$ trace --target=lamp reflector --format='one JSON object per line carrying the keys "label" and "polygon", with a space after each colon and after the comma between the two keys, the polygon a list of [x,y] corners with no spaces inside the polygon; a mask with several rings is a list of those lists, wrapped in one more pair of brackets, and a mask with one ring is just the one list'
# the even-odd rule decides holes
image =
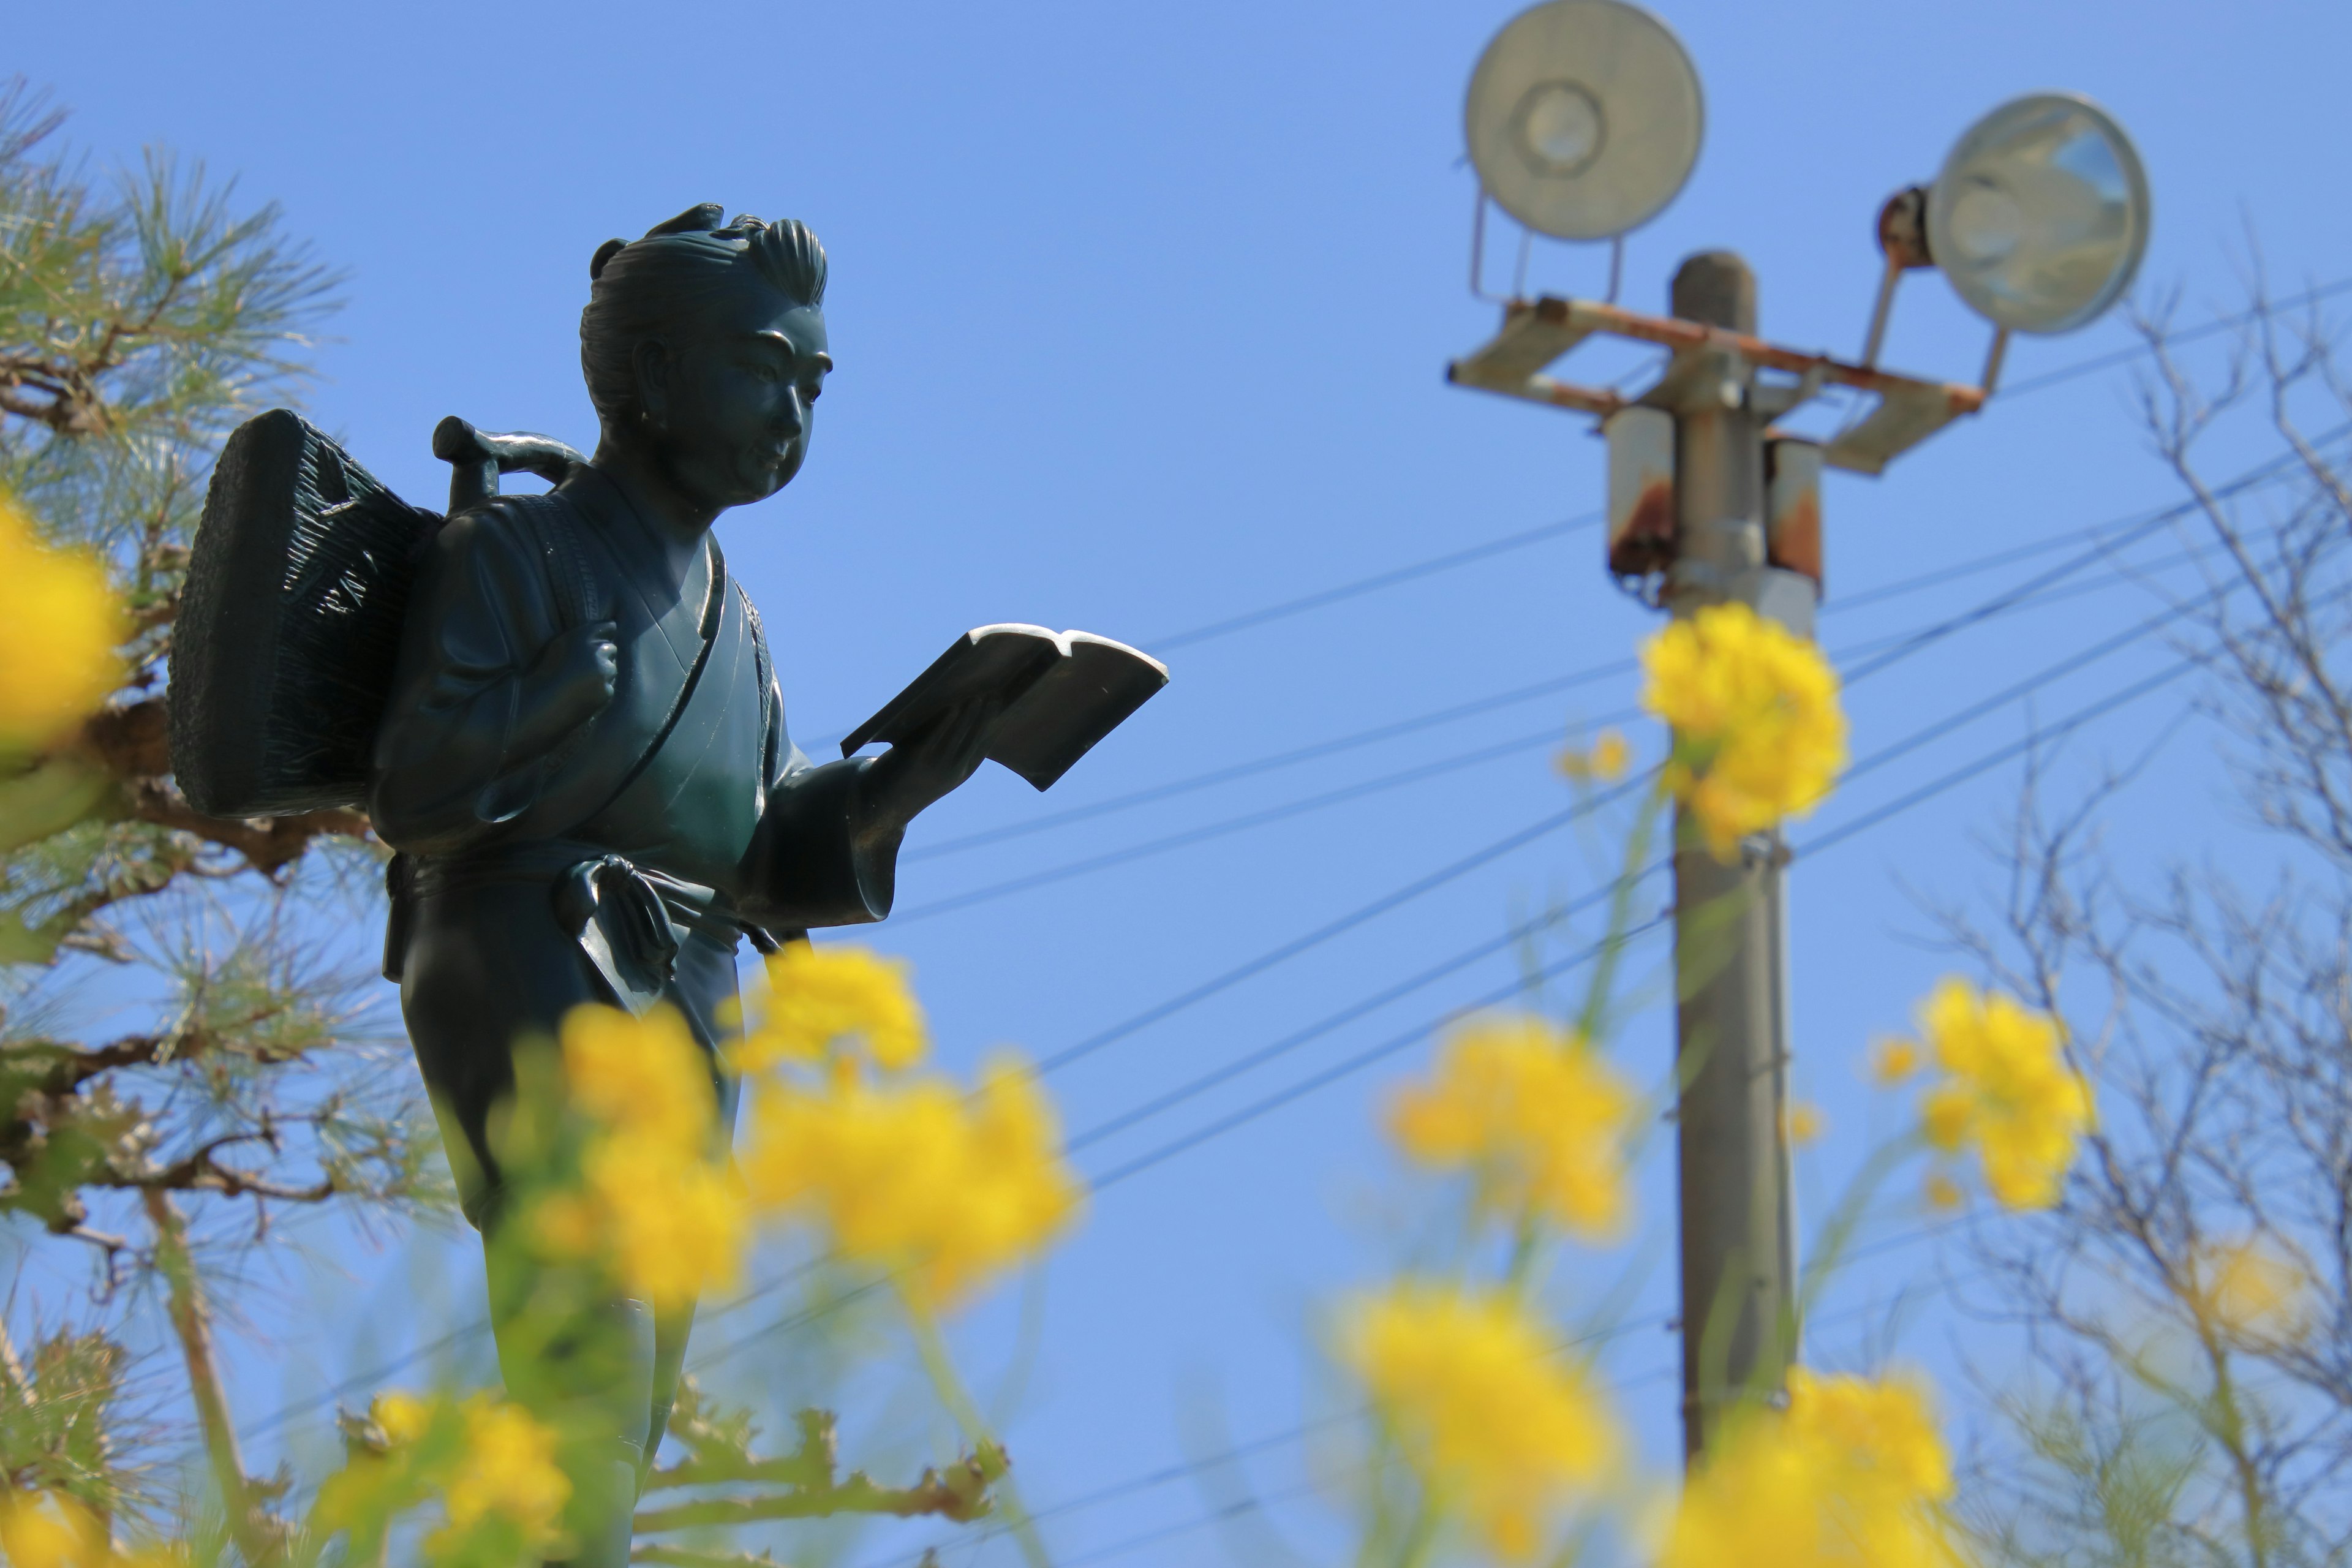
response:
{"label": "lamp reflector", "polygon": [[1997,108],[1965,132],[1951,151],[1929,195],[1927,235],[1934,261],[1969,307],[2000,326],[2023,332],[2051,334],[2072,331],[2095,319],[2126,289],[2146,251],[2152,207],[2146,177],[2134,146],[2117,123],[2101,108],[2077,96],[2044,92],[2021,98]]}
{"label": "lamp reflector", "polygon": [[1659,18],[1622,0],[1549,0],[1517,16],[1491,40],[1474,71],[1465,109],[1468,153],[1485,188],[1507,212],[1531,229],[1563,239],[1602,240],[1633,228],[1657,214],[1679,192],[1695,164],[1703,132],[1703,106],[1696,73],[1680,43]]}

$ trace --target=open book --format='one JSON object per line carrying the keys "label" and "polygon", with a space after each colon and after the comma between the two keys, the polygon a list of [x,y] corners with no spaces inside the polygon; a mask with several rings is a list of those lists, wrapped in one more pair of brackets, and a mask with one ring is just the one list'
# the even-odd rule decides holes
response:
{"label": "open book", "polygon": [[986,754],[1043,791],[1168,682],[1167,667],[1130,647],[1081,631],[1053,632],[1036,626],[1001,623],[967,632],[896,697],[841,742],[845,758],[872,742],[894,743],[918,733],[959,702],[994,692],[1005,701]]}

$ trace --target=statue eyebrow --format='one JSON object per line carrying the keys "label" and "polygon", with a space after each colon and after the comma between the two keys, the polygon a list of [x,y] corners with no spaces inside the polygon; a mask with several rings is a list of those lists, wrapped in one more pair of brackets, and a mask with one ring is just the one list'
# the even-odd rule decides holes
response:
{"label": "statue eyebrow", "polygon": [[[780,349],[791,359],[797,360],[801,353],[787,335],[773,330],[764,330],[751,334],[754,341]],[[821,370],[830,373],[835,365],[830,354],[819,350],[813,357]]]}

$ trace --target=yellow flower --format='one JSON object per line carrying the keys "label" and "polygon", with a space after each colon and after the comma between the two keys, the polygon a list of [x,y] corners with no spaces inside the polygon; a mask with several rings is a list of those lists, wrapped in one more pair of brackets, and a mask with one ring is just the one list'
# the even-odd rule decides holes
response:
{"label": "yellow flower", "polygon": [[1871,1071],[1872,1079],[1881,1088],[1891,1088],[1908,1080],[1917,1073],[1922,1064],[1921,1051],[1916,1042],[1899,1037],[1879,1040],[1874,1047]]}
{"label": "yellow flower", "polygon": [[1696,818],[1709,847],[1719,859],[1733,859],[1740,837],[1769,828],[1786,816],[1805,815],[1827,796],[1847,759],[1846,729],[1835,672],[1818,648],[1739,603],[1705,607],[1690,619],[1675,621],[1643,645],[1641,657],[1646,675],[1642,705],[1672,727],[1675,744],[1663,781]]}
{"label": "yellow flower", "polygon": [[857,947],[817,947],[794,942],[766,961],[771,996],[759,1026],[735,1047],[736,1062],[746,1072],[761,1071],[782,1062],[815,1062],[845,1039],[859,1039],[876,1065],[887,1071],[901,1071],[919,1064],[928,1052],[927,1021],[908,985],[907,964]]}
{"label": "yellow flower", "polygon": [[1948,1458],[1922,1390],[1909,1383],[1816,1375],[1798,1367],[1790,1373],[1788,1410],[1750,1412],[1728,1424],[1687,1483],[1659,1558],[1659,1568],[1713,1568],[1729,1562],[1759,1568],[1941,1568],[1962,1562],[1937,1509],[1953,1492]]}
{"label": "yellow flower", "polygon": [[711,1058],[694,1039],[683,1016],[667,1005],[657,1005],[641,1018],[614,1007],[591,1004],[573,1008],[562,1021],[561,1043],[567,1089],[573,1106],[604,1126],[651,1137],[698,1155],[709,1148],[716,1121],[716,1094],[711,1075]]}
{"label": "yellow flower", "polygon": [[1930,1208],[1939,1212],[1952,1212],[1962,1206],[1965,1195],[1958,1184],[1944,1171],[1933,1171],[1927,1176],[1924,1185],[1924,1195]]}
{"label": "yellow flower", "polygon": [[1554,761],[1561,774],[1575,782],[1613,782],[1623,775],[1631,762],[1631,747],[1621,731],[1612,728],[1602,730],[1588,751],[1571,747],[1561,752]]}
{"label": "yellow flower", "polygon": [[0,1494],[0,1551],[10,1568],[107,1568],[113,1560],[112,1544],[103,1523],[74,1500],[62,1494],[10,1490]]}
{"label": "yellow flower", "polygon": [[466,1447],[463,1460],[450,1479],[445,1497],[448,1531],[464,1531],[494,1516],[518,1525],[533,1544],[551,1539],[572,1488],[556,1461],[554,1435],[522,1409],[477,1394],[465,1403]]}
{"label": "yellow flower", "polygon": [[1796,1146],[1806,1146],[1817,1142],[1826,1131],[1826,1117],[1818,1106],[1805,1101],[1790,1106],[1787,1117],[1787,1131],[1790,1142]]}
{"label": "yellow flower", "polygon": [[754,1202],[818,1227],[844,1257],[904,1272],[904,1287],[929,1306],[952,1305],[992,1275],[1037,1253],[1076,1216],[1082,1189],[1061,1156],[1056,1119],[1026,1067],[1006,1058],[989,1065],[977,1089],[968,1093],[943,1077],[870,1084],[851,1074],[833,1074],[814,1086],[789,1081],[763,1083],[755,1104],[753,1136],[742,1168]]}
{"label": "yellow flower", "polygon": [[1438,1506],[1459,1510],[1496,1555],[1521,1561],[1536,1553],[1551,1521],[1609,1469],[1620,1438],[1612,1421],[1580,1371],[1553,1354],[1539,1323],[1507,1298],[1407,1283],[1350,1302],[1342,1317],[1339,1352],[1346,1366],[1363,1384],[1391,1433]]}
{"label": "yellow flower", "polygon": [[722,1167],[700,1156],[682,1156],[677,1146],[638,1134],[621,1132],[598,1142],[583,1159],[584,1184],[604,1229],[602,1244],[617,1277],[642,1292],[656,1309],[687,1304],[709,1292],[730,1289],[739,1282],[750,1226],[745,1204]]}
{"label": "yellow flower", "polygon": [[2205,1321],[2224,1332],[2243,1336],[2293,1335],[2302,1328],[2312,1279],[2300,1265],[2254,1238],[2202,1249],[2191,1258],[2190,1308]]}
{"label": "yellow flower", "polygon": [[13,502],[0,496],[0,750],[31,748],[52,741],[98,707],[123,678],[116,649],[129,631],[100,563],[86,555],[48,549],[41,542],[29,517]]}
{"label": "yellow flower", "polygon": [[579,1186],[541,1195],[530,1213],[532,1234],[554,1256],[597,1258],[659,1309],[683,1304],[709,1290],[730,1289],[738,1281],[750,1224],[741,1200],[718,1161],[715,1096],[709,1057],[674,1010],[657,1006],[641,1019],[605,1006],[576,1007],[562,1022],[561,1042],[570,1102],[597,1126],[582,1156]]}
{"label": "yellow flower", "polygon": [[396,1446],[414,1444],[422,1438],[429,1428],[435,1414],[435,1405],[400,1391],[390,1391],[376,1396],[372,1405],[371,1415],[390,1442]]}
{"label": "yellow flower", "polygon": [[1941,981],[1920,1011],[1926,1044],[1944,1075],[1929,1087],[1921,1102],[1922,1129],[1930,1144],[1949,1154],[1974,1149],[1994,1197],[2011,1210],[2046,1208],[2054,1204],[2082,1134],[2092,1123],[2090,1086],[2063,1059],[2059,1022],[1999,993],[1986,994],[1959,977]]}
{"label": "yellow flower", "polygon": [[1641,1109],[1637,1095],[1599,1054],[1575,1034],[1536,1016],[1512,1015],[1478,1018],[1455,1030],[1443,1047],[1429,1082],[1401,1090],[1390,1106],[1391,1136],[1408,1157],[1431,1169],[1470,1171],[1483,1206],[1515,1213],[1530,1209],[1584,1237],[1603,1240],[1621,1232],[1631,1205],[1626,1166]]}
{"label": "yellow flower", "polygon": [[320,1495],[320,1518],[331,1531],[370,1516],[384,1521],[435,1496],[442,1501],[444,1521],[423,1542],[427,1563],[534,1559],[558,1542],[560,1519],[572,1489],[557,1460],[555,1435],[525,1410],[480,1392],[457,1401],[444,1394],[424,1398],[395,1392],[377,1396],[371,1414],[392,1444],[394,1452],[382,1458],[358,1458],[329,1479]]}

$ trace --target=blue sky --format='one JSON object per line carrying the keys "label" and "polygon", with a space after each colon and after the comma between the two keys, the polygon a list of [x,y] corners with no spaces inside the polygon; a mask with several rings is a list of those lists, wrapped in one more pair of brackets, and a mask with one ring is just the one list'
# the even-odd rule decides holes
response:
{"label": "blue sky", "polygon": [[[426,443],[441,416],[593,440],[574,336],[591,251],[701,200],[811,223],[830,248],[833,378],[805,473],[784,496],[721,524],[728,557],[766,614],[796,731],[812,742],[847,730],[968,626],[1008,619],[1080,626],[1150,647],[1234,616],[1591,512],[1602,500],[1601,448],[1580,419],[1446,387],[1441,371],[1495,325],[1464,287],[1473,184],[1459,162],[1461,91],[1507,5],[129,5],[94,2],[17,16],[6,65],[56,89],[79,143],[103,161],[168,142],[268,200],[352,279],[311,412],[403,493],[431,505],[446,482]],[[1707,91],[1707,142],[1680,199],[1629,243],[1625,302],[1654,310],[1682,254],[1730,245],[1759,270],[1765,332],[1796,345],[1858,350],[1877,269],[1873,217],[1981,111],[2020,91],[2061,87],[2099,99],[2137,138],[2158,200],[2143,295],[2178,288],[2185,323],[2238,307],[2252,236],[2281,292],[2352,276],[2338,103],[2352,11],[2328,5],[1799,4],[1665,4]],[[1538,736],[1627,707],[1633,683],[1619,675],[1034,834],[908,861],[882,947],[911,957],[951,1063],[1007,1041],[1048,1057],[1316,931],[1555,813],[1567,802]],[[1383,1086],[1427,1056],[1415,1029],[1513,976],[1500,952],[1084,1151],[1097,1176],[1392,1038],[1398,1051],[1116,1184],[1041,1283],[1039,1359],[1009,1426],[1032,1501],[1045,1507],[1174,1466],[1211,1416],[1235,1440],[1281,1435],[1318,1407],[1309,1337],[1316,1303],[1390,1258],[1410,1206],[1369,1129]],[[1609,584],[1588,529],[1173,649],[1171,687],[1044,799],[995,769],[917,826],[912,851],[1409,719],[1622,658],[1653,620]],[[1875,480],[1830,480],[1828,645],[1843,648],[1937,622],[2063,558],[2063,551],[1845,609],[1840,598],[2172,501],[2136,426],[2126,370],[2002,398]],[[1994,881],[1969,834],[1995,826],[2018,781],[2012,765],[1944,793],[1797,867],[1793,936],[1800,1078],[1832,1126],[1805,1180],[1817,1215],[1870,1124],[1853,1065],[1943,969],[1919,901],[1979,898]],[[1053,1079],[1074,1131],[1096,1126],[1592,887],[1606,835],[1547,833],[1096,1051]],[[464,1247],[320,1237],[331,1270],[289,1278],[238,1352],[240,1401],[257,1416],[467,1318]],[[2145,588],[2116,583],[1937,641],[1853,691],[1856,753],[1868,754],[2153,612]],[[2208,748],[2189,732],[2122,808],[2118,846],[2143,866],[2234,842]],[[1200,1560],[1202,1494],[1174,1480],[1050,1520],[1058,1548],[1139,1565]],[[2028,709],[2014,702],[1858,780],[1808,831],[1824,832],[2022,735]],[[1822,1360],[1853,1356],[1889,1293],[1964,1265],[1932,1241],[1879,1254],[1840,1283],[1813,1342]],[[1907,285],[1887,362],[1958,380],[1979,364],[1987,331],[1924,275]],[[1610,1342],[1603,1363],[1654,1455],[1671,1451],[1673,1341],[1655,1325]],[[1595,1300],[1633,1269],[1638,1320],[1671,1302],[1671,1253],[1635,1247],[1570,1266],[1567,1293]],[[2174,687],[2087,728],[2069,766],[2134,756],[2178,711]],[[2041,718],[2055,721],[2163,664],[2153,640],[2037,691]],[[1902,1353],[1940,1368],[2001,1351],[1931,1302],[1906,1320]],[[2014,347],[2012,385],[2129,343],[2117,320]],[[973,1320],[965,1349],[983,1384],[1006,1373],[1021,1327],[1009,1300]],[[1539,246],[1535,283],[1589,295],[1606,286],[1605,249]],[[1211,827],[1199,840],[920,918],[960,895]],[[1669,1035],[1654,1007],[1617,1046],[1637,1074],[1664,1072]],[[1276,1440],[1248,1461],[1269,1493],[1298,1485],[1304,1447]],[[1645,1177],[1646,1235],[1663,1245],[1673,1185],[1660,1141]],[[724,1363],[741,1390],[791,1377],[755,1349]],[[705,1350],[777,1315],[778,1295],[710,1326]],[[857,1546],[861,1563],[928,1537],[912,1530]],[[2220,472],[2263,455],[2225,437]]]}

